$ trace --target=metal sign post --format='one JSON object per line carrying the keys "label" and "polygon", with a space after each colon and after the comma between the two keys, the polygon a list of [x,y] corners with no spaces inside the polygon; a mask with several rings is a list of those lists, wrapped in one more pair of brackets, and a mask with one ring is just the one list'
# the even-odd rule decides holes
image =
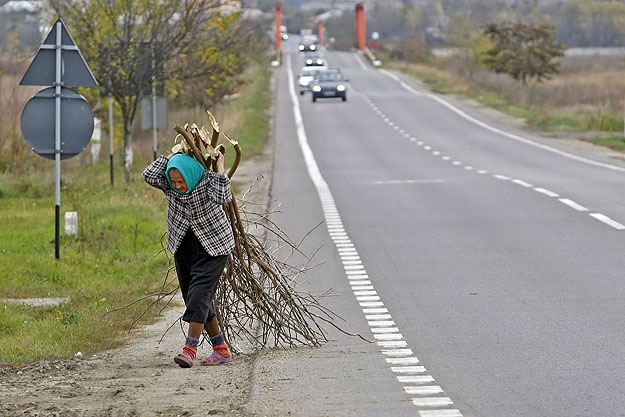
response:
{"label": "metal sign post", "polygon": [[113,166],[114,158],[113,160],[114,150],[114,144],[113,121],[113,96],[109,93],[108,97],[109,103],[108,101],[109,107],[109,131],[110,153],[110,174],[111,186],[115,185],[114,184],[114,170]]}
{"label": "metal sign post", "polygon": [[56,259],[60,259],[60,204],[61,198],[60,194],[61,164],[60,166],[61,158],[61,66],[62,62],[61,58],[62,36],[60,21],[55,24],[56,36],[55,49],[55,64],[56,68],[55,73],[55,146],[55,233],[55,255]]}
{"label": "metal sign post", "polygon": [[[55,258],[60,259],[60,225],[61,159],[67,159],[81,152],[89,142],[93,131],[93,115],[90,107],[83,96],[63,86],[75,86],[96,87],[97,83],[62,20],[58,19],[44,41],[21,81],[19,85],[52,85],[53,87],[38,92],[26,105],[22,114],[22,131],[26,141],[33,151],[44,157],[55,160]],[[54,132],[53,139],[50,134],[52,129]],[[51,102],[50,98],[54,98],[53,107]]]}
{"label": "metal sign post", "polygon": [[157,120],[156,97],[156,89],[155,82],[156,78],[155,71],[155,61],[154,46],[153,44],[151,49],[152,53],[151,60],[152,75],[151,79],[152,99],[152,115],[153,137],[153,160],[157,160]]}

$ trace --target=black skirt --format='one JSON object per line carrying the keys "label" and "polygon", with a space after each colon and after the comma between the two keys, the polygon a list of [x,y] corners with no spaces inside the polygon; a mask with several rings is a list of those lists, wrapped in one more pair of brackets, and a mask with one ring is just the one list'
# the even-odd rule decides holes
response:
{"label": "black skirt", "polygon": [[212,256],[208,255],[191,229],[189,228],[180,246],[177,250],[174,257],[180,287],[186,308],[182,320],[186,322],[195,322],[204,323],[213,319],[216,315],[213,303],[214,298],[219,282],[229,255]]}

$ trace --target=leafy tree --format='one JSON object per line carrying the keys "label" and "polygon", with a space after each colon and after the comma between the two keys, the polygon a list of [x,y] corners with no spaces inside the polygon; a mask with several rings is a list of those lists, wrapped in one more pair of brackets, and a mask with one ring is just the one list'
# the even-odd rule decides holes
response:
{"label": "leafy tree", "polygon": [[448,31],[448,38],[454,46],[460,50],[454,55],[461,60],[463,70],[470,79],[473,79],[474,72],[479,69],[485,67],[484,63],[487,57],[487,52],[492,49],[493,44],[487,35],[478,29],[466,19],[457,15],[451,20]]}
{"label": "leafy tree", "polygon": [[[105,87],[119,104],[123,118],[124,132],[124,165],[126,182],[132,181],[133,156],[133,127],[139,101],[150,91],[153,68],[158,79],[176,83],[200,77],[216,67],[210,64],[215,54],[223,54],[224,50],[214,42],[222,33],[230,31],[238,18],[226,18],[218,13],[219,2],[199,0],[81,0],[73,1],[57,0],[53,5],[58,15],[64,19],[101,86]],[[217,71],[223,71],[221,61]]]}
{"label": "leafy tree", "polygon": [[527,85],[528,79],[535,78],[538,83],[545,79],[549,79],[550,75],[559,73],[559,63],[554,59],[564,55],[565,46],[554,40],[555,26],[546,24],[530,24],[507,22],[491,23],[485,27],[484,32],[493,41],[494,45],[487,53],[485,64],[496,73],[505,73],[522,82],[523,86]]}

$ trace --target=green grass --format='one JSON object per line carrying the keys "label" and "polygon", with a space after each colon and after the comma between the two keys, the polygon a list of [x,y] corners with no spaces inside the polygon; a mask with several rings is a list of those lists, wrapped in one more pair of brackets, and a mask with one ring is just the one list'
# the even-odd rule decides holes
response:
{"label": "green grass", "polygon": [[[121,165],[116,167],[114,188],[110,187],[108,160],[93,166],[81,164],[78,157],[62,163],[61,232],[60,260],[54,257],[54,206],[53,163],[37,159],[31,173],[18,175],[6,172],[0,175],[0,298],[69,297],[71,302],[55,307],[34,307],[0,302],[0,364],[30,362],[39,360],[71,357],[78,351],[88,355],[117,346],[126,339],[130,325],[146,308],[149,301],[140,302],[120,312],[106,312],[123,306],[159,289],[169,266],[169,259],[161,251],[161,239],[166,227],[166,206],[161,192],[148,186],[140,178],[140,172],[150,161],[151,155],[135,155],[135,182],[125,184]],[[229,111],[242,112],[245,130],[238,138],[247,156],[261,152],[267,136],[267,109],[269,105],[271,72],[266,65],[260,65],[250,86]],[[63,215],[67,211],[78,211],[79,226],[78,237],[72,238],[64,236]],[[159,309],[155,308],[138,323],[149,323],[156,319]]]}
{"label": "green grass", "polygon": [[599,145],[604,146],[617,151],[625,152],[625,137],[621,136],[612,136],[614,137],[609,137],[589,139],[586,141]]}
{"label": "green grass", "polygon": [[[24,362],[70,356],[79,351],[88,354],[114,346],[123,340],[124,332],[146,303],[139,304],[125,312],[111,314],[104,318],[105,310],[122,306],[147,293],[157,289],[168,266],[168,259],[163,255],[155,257],[166,220],[165,208],[157,193],[140,181],[111,188],[108,181],[106,165],[98,165],[63,174],[66,191],[62,193],[61,211],[78,211],[80,232],[76,238],[65,237],[62,226],[60,260],[54,257],[54,200],[50,183],[48,193],[39,198],[20,194],[20,181],[5,175],[0,178],[4,192],[0,202],[0,232],[4,238],[0,242],[0,298],[69,297],[71,302],[57,307],[42,308],[0,303],[0,363]],[[138,166],[144,165],[145,161],[136,160]]]}
{"label": "green grass", "polygon": [[268,109],[270,108],[271,100],[270,84],[272,71],[266,58],[256,73],[246,95],[233,105],[233,111],[241,112],[245,121],[240,136],[240,142],[245,141],[245,153],[249,156],[256,155],[262,152],[266,142]]}

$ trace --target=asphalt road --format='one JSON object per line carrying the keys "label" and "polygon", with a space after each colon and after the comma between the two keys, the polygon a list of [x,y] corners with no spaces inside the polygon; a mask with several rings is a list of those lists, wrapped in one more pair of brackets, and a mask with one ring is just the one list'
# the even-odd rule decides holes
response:
{"label": "asphalt road", "polygon": [[332,288],[335,294],[326,303],[344,319],[341,326],[375,341],[371,344],[330,329],[331,342],[319,349],[300,349],[294,356],[272,351],[265,359],[277,369],[261,378],[256,397],[269,395],[284,402],[292,415],[555,417],[625,415],[625,284],[623,279],[625,240],[625,165],[616,160],[563,141],[544,139],[512,128],[453,99],[435,97],[405,77],[369,67],[354,53],[327,52],[329,66],[339,66],[350,80],[347,102],[334,99],[311,101],[310,95],[300,96],[294,83],[303,59],[289,40],[277,75],[275,161],[272,198],[281,205],[276,220],[294,240],[307,236],[301,247],[320,264],[309,273],[301,287],[314,291]]}

